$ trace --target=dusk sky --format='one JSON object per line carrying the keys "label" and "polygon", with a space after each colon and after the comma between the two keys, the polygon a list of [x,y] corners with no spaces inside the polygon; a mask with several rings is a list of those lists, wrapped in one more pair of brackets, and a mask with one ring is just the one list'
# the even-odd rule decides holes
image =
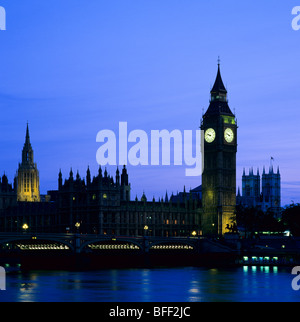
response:
{"label": "dusk sky", "polygon": [[[292,10],[299,2],[286,0],[276,1],[272,0],[256,1],[216,0],[209,1],[193,0],[90,0],[86,1],[72,0],[0,0],[0,5],[6,9],[6,31],[0,31],[0,107],[1,111],[0,126],[1,131],[0,142],[0,174],[6,173],[12,183],[21,158],[21,152],[25,141],[26,123],[29,122],[30,136],[40,174],[41,193],[56,189],[59,169],[67,179],[71,166],[76,176],[77,169],[83,178],[89,165],[92,175],[97,175],[96,153],[101,144],[96,141],[97,132],[106,129],[113,130],[118,135],[119,122],[128,122],[128,132],[137,129],[143,130],[150,136],[151,130],[198,130],[203,112],[208,108],[211,88],[217,73],[217,60],[220,55],[222,78],[228,91],[229,105],[236,114],[238,123],[237,185],[241,187],[242,168],[268,169],[273,156],[275,169],[280,166],[282,185],[282,205],[300,202],[300,58],[300,32],[292,29]],[[139,199],[144,191],[148,199],[157,198],[183,190],[184,184],[188,190],[201,184],[201,177],[185,177],[185,166],[128,166],[133,200],[137,194]],[[116,166],[108,166],[107,171],[115,176]]]}

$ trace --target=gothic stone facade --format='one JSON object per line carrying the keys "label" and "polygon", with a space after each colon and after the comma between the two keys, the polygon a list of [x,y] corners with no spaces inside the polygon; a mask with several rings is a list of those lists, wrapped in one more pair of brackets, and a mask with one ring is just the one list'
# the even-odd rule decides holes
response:
{"label": "gothic stone facade", "polygon": [[108,174],[106,168],[103,175],[100,167],[97,176],[91,179],[90,170],[87,170],[86,180],[80,178],[78,172],[75,179],[71,170],[69,178],[62,184],[62,173],[59,174],[59,187],[58,191],[49,192],[57,202],[57,210],[55,227],[57,232],[73,232],[131,236],[189,236],[195,231],[200,235],[200,200],[194,200],[187,194],[182,202],[174,202],[166,200],[156,201],[148,201],[144,193],[141,200],[136,199],[131,202],[130,195],[130,185],[128,181],[127,169],[123,167],[121,177],[117,168],[115,179]]}
{"label": "gothic stone facade", "polygon": [[121,174],[117,168],[115,178],[107,174],[106,168],[103,175],[100,167],[97,175],[92,178],[89,168],[86,174],[86,178],[82,179],[78,173],[74,179],[72,169],[68,177],[64,182],[60,170],[58,181],[58,189],[54,191],[49,191],[45,198],[41,198],[39,190],[39,178],[37,166],[33,161],[33,150],[30,143],[29,130],[27,124],[26,138],[22,154],[22,161],[14,181],[14,187],[8,183],[7,177],[3,175],[0,187],[0,232],[23,232],[24,223],[28,226],[27,231],[32,233],[39,232],[60,233],[73,232],[93,234],[136,236],[189,236],[195,231],[199,236],[201,211],[200,204],[200,198],[195,199],[191,193],[185,193],[174,202],[172,200],[148,201],[144,194],[140,201],[136,198],[133,202],[130,195],[131,189],[125,165]]}

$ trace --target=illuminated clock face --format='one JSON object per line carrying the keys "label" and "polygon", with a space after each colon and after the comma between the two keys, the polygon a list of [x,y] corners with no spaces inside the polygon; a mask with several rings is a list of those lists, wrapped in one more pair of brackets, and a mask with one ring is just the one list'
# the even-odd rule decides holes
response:
{"label": "illuminated clock face", "polygon": [[233,129],[227,128],[224,133],[224,137],[226,141],[226,142],[231,143],[233,142],[234,138],[234,134],[232,130]]}
{"label": "illuminated clock face", "polygon": [[214,130],[215,129],[209,128],[211,129],[207,129],[205,133],[205,138],[206,142],[211,143],[215,140],[216,134]]}

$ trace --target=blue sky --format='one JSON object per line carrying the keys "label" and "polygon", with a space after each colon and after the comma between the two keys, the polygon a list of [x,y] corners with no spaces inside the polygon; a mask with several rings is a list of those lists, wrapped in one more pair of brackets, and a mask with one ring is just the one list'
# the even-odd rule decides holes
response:
{"label": "blue sky", "polygon": [[[292,29],[292,8],[300,4],[293,1],[261,1],[239,2],[235,0],[189,1],[177,0],[59,0],[45,1],[1,0],[0,5],[6,9],[7,31],[0,31],[0,110],[1,147],[0,172],[5,172],[12,182],[21,158],[21,152],[25,139],[26,122],[29,122],[32,145],[40,173],[41,193],[56,188],[59,168],[67,178],[71,167],[83,177],[89,164],[93,175],[97,173],[96,152],[100,145],[96,141],[97,132],[106,128],[117,132],[119,122],[127,121],[129,130],[141,129],[147,132],[164,129],[195,130],[199,128],[202,111],[209,106],[209,93],[217,73],[217,57],[221,56],[221,70],[224,83],[227,87],[230,107],[235,110],[238,121],[237,185],[241,186],[242,169],[268,167],[272,155],[275,168],[279,165],[282,177],[282,203],[300,202],[300,132],[299,127],[300,111],[299,70],[300,32]],[[201,177],[185,178],[185,167],[129,167],[129,176],[132,187],[132,197],[141,197],[144,190],[148,198],[165,196],[166,189],[169,194],[182,190],[184,185],[188,188],[200,185]],[[114,175],[116,167],[109,167],[108,172]]]}

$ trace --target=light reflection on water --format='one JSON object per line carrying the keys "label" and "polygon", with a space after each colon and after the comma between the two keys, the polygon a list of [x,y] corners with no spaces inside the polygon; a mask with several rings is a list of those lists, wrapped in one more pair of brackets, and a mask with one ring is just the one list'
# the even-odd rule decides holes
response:
{"label": "light reflection on water", "polygon": [[237,301],[300,301],[300,292],[292,291],[291,282],[294,276],[290,274],[292,270],[275,267],[244,266],[239,268],[231,269],[179,268],[165,269],[142,269],[108,270],[89,272],[70,272],[58,271],[44,272],[40,271],[13,275],[7,275],[6,291],[0,291],[0,301],[27,302],[58,301],[65,302],[69,301],[76,302],[92,301],[97,302],[198,302]]}

